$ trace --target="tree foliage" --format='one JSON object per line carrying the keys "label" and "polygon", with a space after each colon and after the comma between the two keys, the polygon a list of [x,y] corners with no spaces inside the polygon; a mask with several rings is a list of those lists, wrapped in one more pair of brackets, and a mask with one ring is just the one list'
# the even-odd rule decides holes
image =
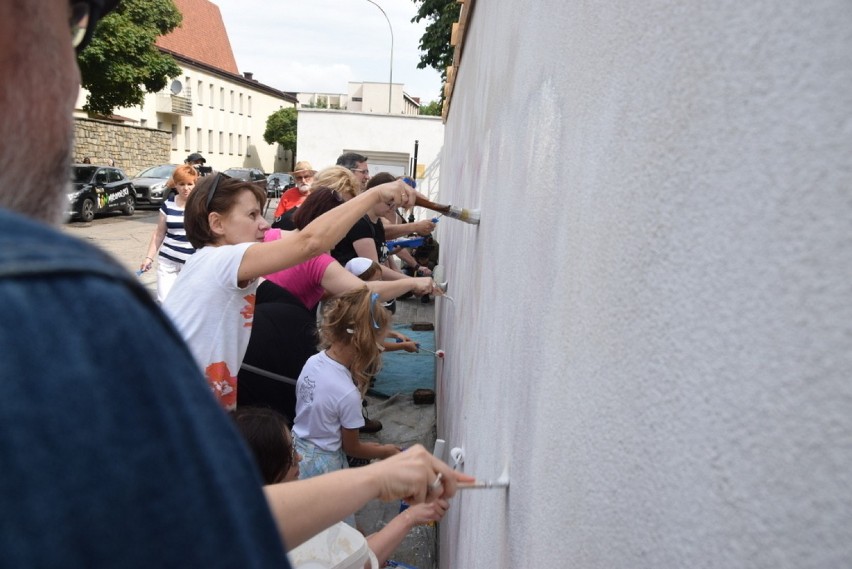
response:
{"label": "tree foliage", "polygon": [[442,105],[440,101],[434,100],[424,105],[420,105],[420,115],[431,116],[441,116],[442,110]]}
{"label": "tree foliage", "polygon": [[153,93],[161,91],[170,79],[181,74],[181,69],[172,57],[160,51],[154,43],[157,38],[170,32],[180,24],[182,16],[172,0],[123,0],[115,11],[105,17],[99,22],[91,43],[78,57],[83,86],[89,93],[84,109],[90,112],[102,115],[110,115],[115,108],[135,106],[143,103],[145,92]]}
{"label": "tree foliage", "polygon": [[292,107],[280,109],[267,118],[266,128],[263,136],[266,143],[271,144],[278,143],[286,150],[291,150],[294,154],[296,150],[297,126],[297,113],[296,109]]}
{"label": "tree foliage", "polygon": [[[410,21],[419,22],[425,19],[428,23],[420,40],[421,57],[417,66],[420,70],[431,66],[441,74],[442,82],[446,82],[446,68],[452,64],[454,48],[450,45],[453,24],[458,21],[461,5],[455,0],[413,0],[418,6],[417,15]],[[443,101],[444,95],[442,90],[440,94],[441,101]]]}

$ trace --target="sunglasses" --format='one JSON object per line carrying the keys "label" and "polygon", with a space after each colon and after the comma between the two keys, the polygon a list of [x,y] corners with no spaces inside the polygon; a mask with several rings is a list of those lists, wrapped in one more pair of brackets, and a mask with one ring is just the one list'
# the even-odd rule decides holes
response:
{"label": "sunglasses", "polygon": [[210,190],[207,195],[205,208],[209,214],[210,209],[210,205],[215,194],[219,184],[224,175],[220,173],[217,173]]}
{"label": "sunglasses", "polygon": [[94,33],[95,27],[99,19],[115,7],[118,1],[104,0],[70,0],[70,8],[69,25],[71,36],[71,42],[77,53],[81,52],[88,44]]}

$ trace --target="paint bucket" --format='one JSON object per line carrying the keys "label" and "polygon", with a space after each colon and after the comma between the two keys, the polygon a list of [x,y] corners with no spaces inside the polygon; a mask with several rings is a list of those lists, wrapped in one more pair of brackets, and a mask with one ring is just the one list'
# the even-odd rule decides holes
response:
{"label": "paint bucket", "polygon": [[369,560],[371,569],[378,569],[378,560],[369,548],[363,535],[355,529],[345,523],[339,522],[289,552],[290,563],[294,569],[362,569]]}

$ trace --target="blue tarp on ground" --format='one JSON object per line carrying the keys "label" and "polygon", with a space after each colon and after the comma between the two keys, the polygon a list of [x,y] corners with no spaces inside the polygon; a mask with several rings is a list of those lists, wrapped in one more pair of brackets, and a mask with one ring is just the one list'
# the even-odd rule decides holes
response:
{"label": "blue tarp on ground", "polygon": [[[374,386],[369,390],[369,394],[389,397],[397,393],[410,394],[417,389],[435,389],[435,356],[428,352],[410,353],[403,350],[383,353],[383,366],[376,378]],[[398,331],[418,343],[424,348],[432,351],[436,351],[434,331],[413,331],[410,326],[400,326],[393,327]]]}

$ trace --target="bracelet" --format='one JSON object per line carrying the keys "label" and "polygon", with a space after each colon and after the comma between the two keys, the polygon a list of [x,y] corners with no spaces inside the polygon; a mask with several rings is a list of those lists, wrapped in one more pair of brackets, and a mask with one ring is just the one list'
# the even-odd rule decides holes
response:
{"label": "bracelet", "polygon": [[154,259],[148,256],[146,256],[145,259],[150,260],[153,262]]}

